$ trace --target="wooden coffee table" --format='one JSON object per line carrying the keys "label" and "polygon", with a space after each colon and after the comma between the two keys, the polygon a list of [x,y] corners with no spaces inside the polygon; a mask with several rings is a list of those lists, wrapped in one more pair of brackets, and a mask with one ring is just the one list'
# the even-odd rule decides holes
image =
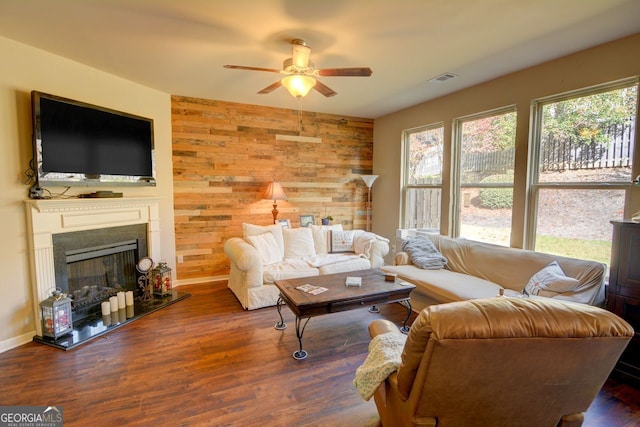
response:
{"label": "wooden coffee table", "polygon": [[[369,306],[369,311],[378,312],[376,305],[395,302],[402,303],[407,309],[407,315],[400,330],[406,334],[409,329],[406,324],[411,314],[411,307],[409,295],[416,286],[407,282],[397,281],[393,282],[385,281],[384,274],[378,269],[365,270],[277,281],[274,283],[281,292],[276,306],[281,320],[273,327],[279,330],[287,329],[281,311],[284,302],[296,316],[296,333],[299,343],[299,350],[293,353],[293,358],[299,360],[304,359],[309,355],[302,347],[302,337],[309,318],[326,314],[351,310]],[[295,288],[306,284],[327,288],[327,291],[314,295]],[[345,282],[347,277],[361,277],[362,283],[360,287],[346,287]]]}

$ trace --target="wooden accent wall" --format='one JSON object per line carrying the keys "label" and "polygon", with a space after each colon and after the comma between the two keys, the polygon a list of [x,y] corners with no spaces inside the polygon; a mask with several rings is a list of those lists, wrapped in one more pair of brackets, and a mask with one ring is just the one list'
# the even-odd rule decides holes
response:
{"label": "wooden accent wall", "polygon": [[[299,215],[314,215],[316,225],[327,212],[346,229],[366,228],[366,187],[359,175],[371,173],[373,152],[373,119],[368,119],[302,111],[302,132],[299,133],[298,111],[178,96],[172,96],[173,171],[176,245],[176,255],[184,261],[177,264],[177,280],[188,280],[223,276],[229,274],[229,263],[223,251],[223,244],[229,237],[242,236],[242,223],[267,225],[272,223],[272,201],[262,199],[269,182],[274,179],[282,184],[289,201],[278,201],[279,219],[289,219],[293,227],[299,227]],[[322,143],[275,140],[277,135],[297,135],[322,138]]]}

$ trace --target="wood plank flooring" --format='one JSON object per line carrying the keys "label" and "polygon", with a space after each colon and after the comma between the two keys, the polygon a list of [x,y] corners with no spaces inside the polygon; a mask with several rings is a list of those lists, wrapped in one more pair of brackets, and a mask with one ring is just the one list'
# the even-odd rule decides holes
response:
{"label": "wood plank flooring", "polygon": [[[352,385],[355,370],[366,357],[368,342],[367,326],[375,318],[387,318],[399,324],[407,312],[398,304],[380,306],[380,313],[372,314],[364,309],[311,318],[304,335],[304,347],[309,353],[309,359],[297,362],[290,356],[297,348],[294,317],[288,309],[282,309],[289,329],[277,332],[273,327],[278,319],[275,307],[244,312],[224,283],[179,287],[193,296],[67,352],[32,342],[0,354],[0,405],[51,405],[63,407],[65,426],[110,425],[133,426],[379,426],[379,420],[374,403],[361,400]],[[628,385],[609,379],[586,415],[585,426],[640,427],[640,391]]]}

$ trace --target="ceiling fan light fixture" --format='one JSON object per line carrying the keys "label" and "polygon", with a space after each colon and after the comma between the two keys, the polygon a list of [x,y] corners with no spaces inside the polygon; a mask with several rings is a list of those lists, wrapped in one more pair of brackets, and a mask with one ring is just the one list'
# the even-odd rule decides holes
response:
{"label": "ceiling fan light fixture", "polygon": [[293,97],[298,98],[302,98],[306,96],[309,92],[315,85],[316,81],[313,77],[305,75],[300,75],[296,74],[284,77],[281,81],[282,84]]}

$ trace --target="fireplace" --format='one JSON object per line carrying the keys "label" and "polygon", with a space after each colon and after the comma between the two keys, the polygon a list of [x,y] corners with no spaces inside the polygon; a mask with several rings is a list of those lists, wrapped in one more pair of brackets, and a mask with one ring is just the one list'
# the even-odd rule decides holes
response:
{"label": "fireplace", "polygon": [[[157,261],[161,260],[158,198],[36,200],[27,200],[27,209],[33,273],[34,314],[36,330],[34,341],[65,350],[69,350],[90,340],[190,296],[172,289],[170,294],[146,300],[136,299],[133,304],[104,315],[99,304],[106,300],[106,296],[119,290],[134,290],[138,292],[135,265],[139,258],[146,255]],[[74,296],[73,331],[56,339],[43,336],[40,309],[40,303],[48,298],[56,287]]]}
{"label": "fireplace", "polygon": [[[94,199],[28,200],[26,204],[29,223],[29,235],[33,276],[33,311],[37,336],[42,336],[42,330],[39,304],[50,296],[53,290],[60,288],[65,292],[78,292],[69,288],[69,269],[86,270],[86,264],[96,263],[94,254],[103,254],[107,259],[107,264],[122,263],[130,264],[131,260],[146,254],[155,260],[161,260],[159,220],[159,207],[157,198],[141,197],[137,198]],[[136,285],[129,267],[124,267],[124,276],[113,277],[110,271],[111,267],[94,265],[89,267],[93,272],[79,284],[81,294],[92,294],[94,285],[108,288],[127,287],[134,289]],[[92,297],[82,300],[83,310],[92,311],[86,307],[93,306]],[[120,230],[127,230],[129,225],[138,228],[133,238],[128,231],[121,233]],[[105,282],[100,285],[87,281],[96,279],[99,275]],[[123,250],[124,246],[128,248],[136,241],[137,248]],[[79,310],[78,315],[83,316],[83,312]],[[82,264],[68,266],[77,262]],[[72,279],[71,286],[76,286]],[[63,242],[61,250],[59,243]]]}
{"label": "fireplace", "polygon": [[56,287],[71,297],[72,301],[74,323],[100,312],[100,303],[116,295],[118,291],[137,291],[137,275],[135,266],[140,257],[147,256],[147,224],[133,225],[57,234],[52,236]]}

